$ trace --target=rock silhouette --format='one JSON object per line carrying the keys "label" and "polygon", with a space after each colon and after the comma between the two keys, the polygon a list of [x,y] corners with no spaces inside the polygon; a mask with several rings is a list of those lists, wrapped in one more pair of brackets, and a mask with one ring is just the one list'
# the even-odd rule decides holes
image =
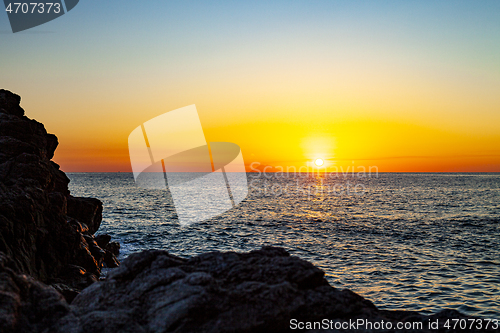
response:
{"label": "rock silhouette", "polygon": [[[175,256],[161,250],[150,250],[132,254],[104,280],[95,282],[80,293],[70,305],[53,289],[28,277],[17,275],[0,256],[0,283],[3,287],[0,305],[0,331],[5,332],[58,332],[62,333],[161,332],[260,332],[293,332],[293,324],[321,323],[326,319],[331,326],[325,330],[304,329],[300,332],[373,332],[364,327],[348,330],[337,330],[334,325],[364,320],[373,323],[391,323],[393,328],[399,323],[414,325],[420,323],[422,328],[410,330],[381,329],[376,332],[463,332],[459,330],[448,330],[443,326],[448,319],[474,319],[453,310],[444,310],[432,316],[425,316],[413,311],[394,311],[380,310],[370,301],[347,289],[341,290],[330,286],[325,279],[323,271],[306,261],[289,255],[283,248],[264,247],[247,253],[219,252],[206,253],[188,259]],[[430,330],[427,323],[436,321],[440,324],[438,330]],[[487,330],[470,329],[466,332],[499,332],[491,327]]]}
{"label": "rock silhouette", "polygon": [[15,265],[11,258],[0,252],[0,332],[42,332],[48,328],[53,327],[61,318],[70,314],[70,307],[65,300],[62,295],[53,288],[42,283],[29,276],[17,273]]}
{"label": "rock silhouette", "polygon": [[70,195],[68,188],[69,179],[51,159],[59,142],[55,135],[47,133],[42,124],[25,116],[20,104],[20,97],[6,90],[0,90],[0,250],[12,259],[13,268],[45,283],[56,284],[60,290],[71,291],[71,295],[98,279],[105,259],[113,266],[118,265],[115,255],[104,248],[100,248],[93,239],[93,235],[99,227],[102,217],[102,202],[93,198],[76,198]]}

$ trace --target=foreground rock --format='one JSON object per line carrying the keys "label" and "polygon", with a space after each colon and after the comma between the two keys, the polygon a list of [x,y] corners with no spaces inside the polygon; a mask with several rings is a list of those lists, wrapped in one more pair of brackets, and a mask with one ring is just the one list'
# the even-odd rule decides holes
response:
{"label": "foreground rock", "polygon": [[54,326],[60,319],[71,315],[70,308],[63,296],[54,289],[28,276],[19,274],[16,270],[14,262],[9,258],[0,252],[0,332],[41,332],[50,327]]}
{"label": "foreground rock", "polygon": [[[324,278],[324,273],[309,262],[291,256],[282,248],[265,247],[260,250],[244,253],[229,253],[214,252],[187,259],[176,257],[165,251],[151,250],[130,255],[119,268],[112,270],[107,279],[93,284],[81,292],[70,306],[54,289],[23,275],[17,274],[11,264],[0,255],[0,332],[58,332],[62,333],[167,332],[290,332],[302,322],[307,329],[307,323],[328,321],[333,329],[323,330],[304,329],[303,332],[336,332],[335,323],[363,320],[375,323],[391,323],[395,328],[397,323],[422,324],[422,329],[402,330],[406,332],[464,332],[459,330],[444,330],[443,326],[447,319],[473,319],[450,309],[429,317],[410,311],[380,311],[368,300],[348,290],[341,290],[330,286]],[[439,319],[441,330],[428,330],[428,323]],[[364,326],[352,332],[370,332]],[[479,332],[499,332],[490,328]],[[375,332],[391,332],[396,331],[384,329]]]}
{"label": "foreground rock", "polygon": [[51,159],[58,144],[57,136],[48,134],[42,124],[25,116],[24,111],[20,106],[20,97],[6,90],[0,90],[0,251],[10,257],[14,268],[18,271],[46,283],[52,284],[70,299],[81,289],[98,279],[105,260],[111,266],[117,266],[115,255],[95,243],[93,235],[98,229],[102,219],[102,203],[97,199],[72,197],[68,189],[69,179]]}
{"label": "foreground rock", "polygon": [[[152,250],[130,255],[119,268],[113,270],[105,281],[96,282],[79,294],[72,303],[70,312],[56,323],[53,329],[58,332],[253,332],[292,332],[291,320],[296,318],[297,322],[331,321],[334,329],[334,323],[360,319],[376,322],[407,323],[422,323],[424,329],[416,329],[415,332],[431,332],[427,327],[429,320],[434,321],[439,318],[441,326],[449,319],[470,318],[450,309],[430,317],[411,311],[380,311],[369,301],[351,291],[336,289],[328,284],[322,271],[306,261],[290,256],[283,248],[265,247],[260,250],[244,253],[229,253],[214,252],[187,259],[176,257],[165,251]],[[375,330],[380,333],[394,330]],[[337,332],[333,329],[320,332]],[[368,330],[360,329],[354,332],[364,332]]]}

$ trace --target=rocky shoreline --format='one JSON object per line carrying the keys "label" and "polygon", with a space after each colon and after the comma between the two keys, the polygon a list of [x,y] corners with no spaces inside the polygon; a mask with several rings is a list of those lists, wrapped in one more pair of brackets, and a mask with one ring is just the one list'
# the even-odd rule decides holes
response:
{"label": "rocky shoreline", "polygon": [[[454,332],[443,327],[447,319],[473,319],[454,310],[444,310],[432,316],[427,316],[411,311],[381,311],[371,302],[349,290],[341,290],[328,285],[323,271],[306,261],[289,255],[283,248],[267,247],[246,253],[213,252],[186,259],[171,255],[167,251],[153,250],[132,254],[120,265],[117,259],[120,244],[112,241],[109,235],[96,235],[102,219],[102,204],[98,199],[72,197],[68,189],[69,179],[51,159],[58,144],[57,136],[47,133],[42,124],[25,116],[20,104],[20,97],[6,90],[0,90],[0,332],[283,332],[292,331],[291,319],[297,323],[330,322],[329,329],[305,330],[311,332],[337,332],[335,324],[353,320],[392,323],[422,323],[422,328],[405,332]],[[439,320],[440,330],[429,330],[428,322]],[[103,267],[113,268],[105,279],[100,276]],[[371,331],[364,326],[355,332]],[[381,332],[398,331],[394,329],[377,330]]]}

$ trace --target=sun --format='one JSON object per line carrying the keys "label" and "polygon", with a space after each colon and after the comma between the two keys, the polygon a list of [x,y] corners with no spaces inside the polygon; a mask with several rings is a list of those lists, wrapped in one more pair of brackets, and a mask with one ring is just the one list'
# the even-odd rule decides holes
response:
{"label": "sun", "polygon": [[319,167],[323,165],[324,163],[324,161],[320,158],[319,158],[314,161],[315,165]]}

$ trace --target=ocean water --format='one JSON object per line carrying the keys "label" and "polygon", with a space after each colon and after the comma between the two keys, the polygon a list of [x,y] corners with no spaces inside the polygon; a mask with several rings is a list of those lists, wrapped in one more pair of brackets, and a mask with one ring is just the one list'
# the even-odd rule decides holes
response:
{"label": "ocean water", "polygon": [[249,196],[238,206],[215,218],[185,227],[180,227],[168,190],[147,190],[136,187],[131,173],[69,173],[72,195],[96,197],[104,202],[103,221],[98,233],[107,233],[122,244],[122,259],[132,252],[153,248],[164,249],[176,255],[186,257],[213,250],[230,251],[248,251],[266,245],[282,246],[292,254],[312,262],[324,270],[329,283],[338,288],[348,288],[371,300],[381,309],[400,309],[415,310],[430,314],[444,308],[453,308],[465,313],[490,318],[500,318],[500,174],[398,174],[384,173],[361,178],[353,174],[328,175],[306,174],[285,176],[281,174],[248,174]]}

